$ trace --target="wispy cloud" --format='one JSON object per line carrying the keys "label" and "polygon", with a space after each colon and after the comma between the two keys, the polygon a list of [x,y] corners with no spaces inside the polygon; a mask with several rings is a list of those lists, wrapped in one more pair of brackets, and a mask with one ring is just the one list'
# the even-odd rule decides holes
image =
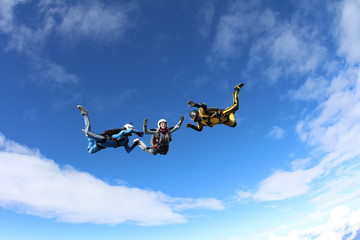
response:
{"label": "wispy cloud", "polygon": [[210,1],[206,1],[200,10],[198,15],[199,23],[198,30],[201,36],[205,37],[209,37],[210,35],[214,19],[216,2],[218,0],[208,0]]}
{"label": "wispy cloud", "polygon": [[269,133],[268,132],[267,137],[269,137],[275,140],[278,140],[283,138],[285,134],[285,130],[278,126],[273,126]]}
{"label": "wispy cloud", "polygon": [[[220,18],[210,54],[207,59],[209,64],[213,65],[217,62],[223,62],[233,58],[240,58],[244,57],[249,59],[245,72],[251,73],[253,75],[265,77],[270,80],[266,83],[274,83],[285,76],[292,74],[307,73],[316,71],[327,55],[327,51],[320,40],[318,29],[303,24],[305,18],[282,19],[280,14],[271,9],[263,9],[259,7],[259,1],[248,2],[240,0],[234,2]],[[260,73],[258,69],[264,69]]]}
{"label": "wispy cloud", "polygon": [[266,201],[281,200],[301,195],[307,193],[310,189],[310,184],[318,177],[323,173],[323,170],[318,168],[312,168],[314,169],[305,170],[287,171],[279,170],[272,174],[271,176],[260,182],[259,186],[255,193],[251,197],[258,201]]}
{"label": "wispy cloud", "polygon": [[292,162],[292,171],[301,170],[302,170],[308,167],[311,163],[312,158],[310,157],[303,159],[297,159],[293,161]]}
{"label": "wispy cloud", "polygon": [[23,3],[24,3],[28,0],[2,0],[0,8],[0,17],[1,21],[0,22],[0,31],[4,33],[10,33],[15,30],[13,29],[16,27],[14,21],[15,16],[14,15],[13,8],[17,5]]}
{"label": "wispy cloud", "polygon": [[339,17],[340,21],[339,22],[338,31],[336,31],[336,35],[339,39],[339,43],[340,45],[339,49],[339,53],[344,55],[352,63],[360,63],[360,31],[357,30],[360,29],[360,5],[359,1],[355,0],[347,0],[342,2],[342,7],[339,13]]}
{"label": "wispy cloud", "polygon": [[31,109],[29,109],[24,112],[23,117],[25,120],[29,120],[34,122],[35,121],[39,118],[39,111],[33,108]]}
{"label": "wispy cloud", "polygon": [[[310,202],[306,205],[309,210],[300,209],[300,214],[293,215],[284,223],[269,230],[245,237],[240,235],[230,239],[272,239],[276,240],[307,239],[345,239],[349,240],[358,239],[353,237],[360,233],[360,225],[354,224],[354,220],[358,221],[359,204],[358,200],[360,196],[360,170],[359,157],[342,165],[312,185],[313,189],[307,198],[299,200]],[[249,201],[249,192],[244,192],[238,191],[237,195],[239,200],[243,202]],[[347,214],[346,221],[332,221],[339,217],[334,212]],[[327,234],[334,231],[338,232],[335,238],[327,235]],[[298,160],[307,162],[311,159]],[[331,217],[329,221],[329,216],[336,216],[336,218]],[[276,204],[281,205],[281,202],[276,202]],[[287,179],[288,182],[293,179]],[[294,202],[295,206],[299,206]],[[285,183],[278,183],[281,185]],[[331,221],[331,227],[329,224]]]}
{"label": "wispy cloud", "polygon": [[257,10],[253,10],[253,3],[243,5],[241,1],[237,1],[229,7],[228,12],[220,17],[212,47],[212,53],[214,57],[225,58],[229,58],[238,56],[245,47],[244,45],[249,39],[253,32],[251,25],[255,25],[261,13]]}
{"label": "wispy cloud", "polygon": [[[318,77],[310,78],[297,90],[290,91],[289,95],[295,99],[305,101],[316,100],[318,104],[314,110],[297,123],[296,128],[298,135],[303,142],[313,148],[313,155],[305,158],[311,160],[306,160],[304,165],[298,166],[299,160],[294,160],[292,170],[277,170],[269,177],[261,181],[255,190],[246,192],[239,191],[238,198],[242,199],[246,198],[261,201],[281,200],[305,194],[317,187],[316,182],[324,179],[338,167],[360,156],[360,69],[350,63],[350,67],[338,68],[337,74],[330,77]],[[303,49],[313,49],[292,37],[293,32],[283,32],[276,38],[285,48],[285,53],[279,52],[273,56],[273,60],[291,57],[294,52],[296,56]],[[350,40],[351,43],[356,36],[347,32],[358,32],[355,24],[345,26],[340,23],[339,28],[344,35],[340,36],[339,50],[346,44],[350,51],[357,52],[357,44],[347,45]],[[347,17],[343,15],[348,13],[360,15],[360,9],[354,1],[349,0],[339,5],[340,20]],[[353,55],[347,55],[346,62],[351,63],[355,60],[360,61]],[[286,48],[286,42],[290,42],[291,47]],[[284,37],[288,41],[279,41]],[[275,44],[272,51],[277,49]],[[359,18],[355,16],[355,23]],[[276,128],[273,133],[276,134]]]}
{"label": "wispy cloud", "polygon": [[93,1],[82,3],[72,7],[68,7],[61,12],[63,12],[62,21],[57,28],[60,33],[71,39],[82,37],[98,40],[102,40],[109,41],[114,40],[122,36],[124,32],[134,25],[130,18],[130,12],[136,8],[136,4],[132,3],[127,5],[106,5],[99,1],[93,0]]}
{"label": "wispy cloud", "polygon": [[[111,95],[104,93],[98,93],[97,98],[93,98],[91,99],[91,103],[97,111],[105,111],[109,109],[115,109],[119,106],[117,105],[122,105],[127,102],[132,100],[133,98],[139,94],[137,89],[124,89],[123,91],[122,89],[122,94],[115,95]],[[105,104],[108,102],[113,102],[118,104]],[[102,99],[102,101],[98,101],[98,98]]]}
{"label": "wispy cloud", "polygon": [[[309,196],[309,202],[314,210],[309,212],[304,210],[300,216],[296,216],[297,220],[292,223],[286,223],[277,229],[272,229],[273,237],[278,236],[274,239],[293,239],[289,237],[296,239],[358,239],[353,236],[358,236],[360,225],[345,226],[353,223],[353,217],[358,220],[357,212],[359,212],[358,200],[360,196],[360,170],[359,157],[344,164],[328,174],[318,182]],[[340,216],[334,213],[347,214],[346,221],[333,221]],[[330,233],[334,234],[333,230],[338,235],[329,236]],[[350,209],[355,210],[350,215],[346,213],[350,213]],[[331,216],[331,220],[329,222],[329,216]],[[331,226],[327,225],[331,222]],[[334,220],[332,216],[336,217]]]}
{"label": "wispy cloud", "polygon": [[360,196],[360,165],[359,163],[360,157],[353,161],[343,165],[331,173],[320,183],[318,183],[317,193],[311,201],[318,211],[325,211],[340,205],[345,205],[357,207],[357,203]]}
{"label": "wispy cloud", "polygon": [[4,5],[1,6],[0,17],[1,21],[0,28],[0,32],[6,36],[8,41],[6,43],[3,47],[7,50],[15,50],[22,53],[27,54],[31,53],[36,49],[41,48],[45,40],[49,35],[52,31],[55,26],[55,22],[53,18],[48,16],[50,15],[46,12],[40,11],[39,9],[33,14],[38,17],[33,19],[34,23],[41,16],[39,27],[35,27],[28,21],[22,21],[21,17],[22,17],[27,8],[34,3],[26,0],[18,1],[10,1],[4,0]]}
{"label": "wispy cloud", "polygon": [[349,207],[344,206],[340,206],[333,209],[329,219],[326,223],[303,230],[296,230],[292,231],[286,236],[277,236],[276,234],[272,234],[269,238],[269,240],[278,240],[301,239],[343,239],[354,240],[359,238],[360,234],[360,210],[351,211]]}
{"label": "wispy cloud", "polygon": [[35,56],[32,57],[33,60],[31,64],[34,68],[35,72],[31,74],[32,78],[35,81],[39,83],[51,83],[55,84],[72,83],[77,83],[79,82],[79,78],[74,74],[68,72],[64,67],[49,60],[45,59],[41,59]]}
{"label": "wispy cloud", "polygon": [[128,187],[121,185],[110,185],[88,173],[76,170],[69,165],[62,168],[53,161],[40,154],[39,150],[33,150],[7,139],[0,132],[0,207],[11,209],[19,212],[47,218],[55,218],[63,222],[78,223],[90,222],[100,224],[118,224],[126,222],[131,222],[141,225],[156,225],[186,222],[186,217],[178,212],[190,209],[205,209],[220,210],[224,208],[221,201],[211,198],[194,199],[190,198],[173,198],[161,192]]}
{"label": "wispy cloud", "polygon": [[[333,79],[328,87],[322,91],[328,94],[324,101],[320,101],[318,107],[297,124],[297,130],[299,135],[303,141],[313,147],[316,154],[312,158],[316,156],[323,156],[317,159],[317,164],[306,169],[302,168],[295,168],[291,171],[281,170],[277,170],[270,176],[261,182],[256,190],[247,196],[259,201],[280,200],[301,195],[310,191],[314,181],[324,176],[340,165],[355,158],[360,155],[360,70],[356,69],[349,69]],[[304,88],[299,88],[302,93]]]}
{"label": "wispy cloud", "polygon": [[328,88],[324,89],[323,91],[328,93],[326,100],[321,102],[313,113],[298,123],[297,130],[302,140],[317,148],[322,151],[329,152],[336,152],[341,153],[352,150],[358,143],[359,138],[355,137],[360,129],[359,123],[360,105],[360,70],[355,68],[353,69],[345,70],[332,80]]}
{"label": "wispy cloud", "polygon": [[[128,4],[118,4],[106,5],[100,1],[94,0],[83,2],[75,2],[73,5],[68,2],[42,0],[36,4],[32,1],[14,1],[2,0],[0,8],[0,32],[6,40],[2,50],[14,51],[27,57],[31,66],[38,72],[38,77],[41,82],[45,80],[57,84],[72,82],[75,83],[80,79],[73,73],[69,73],[65,67],[49,59],[43,57],[42,51],[47,41],[52,37],[59,37],[64,40],[63,45],[73,45],[84,39],[88,40],[105,42],[107,43],[121,38],[126,31],[134,25],[134,21],[130,19],[130,15],[136,8],[136,4],[132,2]],[[25,20],[28,13],[35,17],[31,22]]]}
{"label": "wispy cloud", "polygon": [[[70,38],[75,41],[80,37],[95,40],[108,41],[118,39],[127,30],[135,24],[130,19],[130,13],[137,8],[133,2],[126,5],[114,4],[116,5],[106,5],[96,0],[81,2],[70,5],[70,3],[55,1],[55,2],[43,0],[37,5],[28,1],[10,1],[4,0],[0,12],[0,31],[9,37],[7,49],[15,49],[19,51],[25,51],[30,48],[41,48],[44,41],[52,34],[58,34],[65,38]],[[30,22],[21,21],[21,17],[29,6],[32,6],[32,14],[39,17],[33,20],[38,22],[37,27],[32,26]]]}
{"label": "wispy cloud", "polygon": [[250,40],[259,30],[264,28],[263,24],[267,25],[272,23],[271,18],[265,21],[261,20],[268,17],[273,18],[273,14],[269,11],[263,13],[256,9],[258,5],[258,1],[245,2],[240,0],[233,2],[227,9],[225,13],[220,16],[215,27],[215,33],[213,37],[213,41],[209,55],[206,58],[207,63],[212,67],[227,67],[227,60],[237,58],[246,53]]}
{"label": "wispy cloud", "polygon": [[296,100],[304,100],[302,101],[314,100],[318,101],[322,100],[326,97],[328,93],[326,92],[328,88],[329,84],[329,80],[328,82],[324,77],[317,77],[315,78],[308,78],[304,84],[298,89],[289,91],[289,97],[293,98]]}

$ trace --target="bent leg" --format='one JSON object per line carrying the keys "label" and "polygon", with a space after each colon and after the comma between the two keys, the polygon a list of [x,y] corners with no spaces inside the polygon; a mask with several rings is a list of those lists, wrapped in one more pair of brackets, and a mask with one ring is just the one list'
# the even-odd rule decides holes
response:
{"label": "bent leg", "polygon": [[91,154],[95,153],[101,150],[102,149],[104,148],[101,148],[97,145],[96,140],[93,139],[89,137],[88,140],[88,152]]}
{"label": "bent leg", "polygon": [[79,105],[77,107],[80,111],[82,116],[83,116],[85,124],[85,128],[84,131],[87,136],[87,132],[90,131],[91,127],[88,115],[88,112],[83,106]]}
{"label": "bent leg", "polygon": [[239,104],[238,97],[239,99],[239,90],[235,90],[233,94],[233,105],[223,110],[222,109],[222,114],[226,114],[225,115],[230,113],[231,112],[236,112],[234,111],[238,110]]}
{"label": "bent leg", "polygon": [[85,129],[83,129],[83,130],[87,137],[90,137],[96,140],[97,141],[103,140],[105,137],[101,135],[93,133],[91,130],[91,125],[90,120],[88,115],[88,111],[83,107],[80,105],[79,105],[76,107],[80,110],[82,117],[83,115],[85,125]]}
{"label": "bent leg", "polygon": [[139,144],[138,146],[144,151],[151,154],[155,154],[154,148],[148,147],[146,145],[143,141],[139,140]]}
{"label": "bent leg", "polygon": [[236,122],[234,113],[230,113],[228,117],[228,119],[225,123],[224,121],[224,124],[230,127],[235,127],[237,124],[237,122]]}
{"label": "bent leg", "polygon": [[80,105],[79,105],[76,107],[80,110],[82,117],[83,115],[85,125],[85,129],[81,130],[84,132],[88,139],[88,147],[87,149],[90,154],[95,153],[106,147],[103,147],[97,144],[97,141],[103,140],[105,137],[101,135],[96,134],[91,131],[91,126],[88,114],[88,112],[85,108]]}
{"label": "bent leg", "polygon": [[88,138],[89,137],[90,137],[97,141],[103,140],[105,137],[101,135],[93,133],[91,130],[91,125],[87,110],[81,106],[79,105],[78,104],[78,108],[81,112],[82,117],[83,115],[85,125],[85,129],[82,130]]}
{"label": "bent leg", "polygon": [[85,127],[85,134],[87,135],[90,130],[91,132],[91,126],[89,118],[87,114],[86,115],[82,115],[84,119]]}
{"label": "bent leg", "polygon": [[89,130],[86,134],[88,137],[93,139],[97,141],[100,141],[105,139],[105,136],[101,135],[91,132],[91,130]]}

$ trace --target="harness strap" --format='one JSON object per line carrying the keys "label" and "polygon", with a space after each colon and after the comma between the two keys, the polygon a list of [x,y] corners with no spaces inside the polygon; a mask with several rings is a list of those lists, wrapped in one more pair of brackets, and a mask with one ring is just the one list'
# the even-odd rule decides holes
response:
{"label": "harness strap", "polygon": [[101,134],[103,137],[104,135],[104,139],[100,140],[96,142],[98,147],[100,146],[100,147],[105,148],[99,145],[99,143],[103,143],[109,140],[115,141],[117,145],[117,147],[120,147],[121,145],[120,143],[126,139],[126,140],[125,144],[129,142],[129,139],[124,137],[118,140],[118,139],[113,138],[110,136],[105,135]]}
{"label": "harness strap", "polygon": [[207,126],[211,126],[211,121],[210,117],[200,117],[202,121],[203,120],[207,125]]}
{"label": "harness strap", "polygon": [[[159,147],[160,135],[160,129],[157,129],[157,131],[155,137],[153,141],[154,148],[158,148]],[[173,141],[172,140],[171,134],[168,129],[166,129],[165,134],[168,134],[169,136],[169,142]]]}

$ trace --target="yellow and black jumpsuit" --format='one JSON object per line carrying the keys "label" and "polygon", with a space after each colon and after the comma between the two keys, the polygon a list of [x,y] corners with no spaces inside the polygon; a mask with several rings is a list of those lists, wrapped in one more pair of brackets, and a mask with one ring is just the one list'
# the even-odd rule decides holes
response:
{"label": "yellow and black jumpsuit", "polygon": [[198,104],[194,104],[194,107],[198,107],[199,111],[198,118],[193,121],[197,121],[197,126],[195,126],[191,124],[187,124],[187,127],[189,127],[193,129],[198,131],[202,131],[203,126],[207,126],[212,127],[219,124],[224,124],[230,127],[235,127],[237,124],[235,118],[235,113],[237,109],[238,111],[239,103],[238,99],[239,97],[239,90],[241,89],[235,89],[234,93],[233,94],[233,105],[229,107],[224,109],[212,108],[207,108],[207,105],[204,103]]}

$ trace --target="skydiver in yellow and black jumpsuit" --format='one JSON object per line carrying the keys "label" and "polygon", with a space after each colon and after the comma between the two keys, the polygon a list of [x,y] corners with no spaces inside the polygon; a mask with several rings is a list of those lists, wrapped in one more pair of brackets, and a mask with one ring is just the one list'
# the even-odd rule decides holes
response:
{"label": "skydiver in yellow and black jumpsuit", "polygon": [[206,103],[196,104],[192,101],[188,101],[189,107],[195,107],[199,108],[199,111],[194,110],[190,112],[190,118],[195,122],[197,122],[197,127],[191,124],[187,124],[186,126],[198,131],[202,131],[203,126],[208,126],[212,127],[218,124],[224,124],[230,127],[235,127],[237,124],[235,118],[235,113],[238,108],[239,104],[238,100],[239,90],[245,85],[242,83],[234,87],[233,100],[233,105],[225,109],[211,108],[207,108]]}

